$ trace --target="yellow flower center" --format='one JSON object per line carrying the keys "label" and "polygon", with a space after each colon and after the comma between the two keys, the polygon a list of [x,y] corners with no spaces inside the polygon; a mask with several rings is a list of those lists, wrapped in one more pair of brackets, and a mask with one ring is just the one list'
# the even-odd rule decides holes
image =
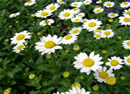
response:
{"label": "yellow flower center", "polygon": [[53,6],[52,6],[48,9],[53,10],[57,7]]}
{"label": "yellow flower center", "polygon": [[19,50],[20,50],[25,47],[24,46],[24,45],[20,45],[16,48]]}
{"label": "yellow flower center", "polygon": [[80,14],[77,16],[81,17],[84,15]]}
{"label": "yellow flower center", "polygon": [[129,59],[128,57],[127,62],[130,63],[130,58]]}
{"label": "yellow flower center", "polygon": [[103,33],[107,36],[111,34],[111,32],[110,31],[106,31]]}
{"label": "yellow flower center", "polygon": [[84,20],[83,19],[83,23],[86,23],[88,21]]}
{"label": "yellow flower center", "polygon": [[126,14],[130,14],[130,11],[127,11]]}
{"label": "yellow flower center", "polygon": [[23,34],[21,34],[17,36],[16,39],[16,40],[20,41],[20,40],[24,39],[25,35]]}
{"label": "yellow flower center", "polygon": [[115,16],[115,14],[111,14],[111,16]]}
{"label": "yellow flower center", "polygon": [[74,8],[71,10],[76,11],[77,11],[77,8]]}
{"label": "yellow flower center", "polygon": [[75,30],[72,32],[76,34],[80,32],[81,31],[77,30],[79,29]]}
{"label": "yellow flower center", "polygon": [[47,20],[42,23],[46,24],[50,23],[50,20]]}
{"label": "yellow flower center", "polygon": [[72,87],[76,88],[76,87],[80,88],[81,87],[79,83],[76,83],[72,84]]}
{"label": "yellow flower center", "polygon": [[53,41],[48,41],[44,44],[44,48],[45,47],[49,49],[54,47],[55,45],[56,47],[56,43]]}
{"label": "yellow flower center", "polygon": [[72,5],[76,6],[79,4],[75,3]]}
{"label": "yellow flower center", "polygon": [[65,18],[66,17],[70,16],[70,14],[71,13],[67,12],[65,13],[64,14]]}
{"label": "yellow flower center", "polygon": [[111,6],[111,3],[108,3],[105,5],[110,6]]}
{"label": "yellow flower center", "polygon": [[76,22],[77,22],[81,19],[78,18],[73,20],[75,21]]}
{"label": "yellow flower center", "polygon": [[130,41],[129,42],[128,40],[127,45],[130,46]]}
{"label": "yellow flower center", "polygon": [[69,35],[65,36],[65,39],[68,40],[72,38],[72,35]]}
{"label": "yellow flower center", "polygon": [[94,65],[94,61],[90,58],[86,58],[88,59],[83,60],[82,64],[86,67],[90,67]]}
{"label": "yellow flower center", "polygon": [[130,22],[130,18],[126,17],[125,19],[124,17],[124,22]]}
{"label": "yellow flower center", "polygon": [[31,3],[33,2],[30,0],[26,2]]}
{"label": "yellow flower center", "polygon": [[101,12],[101,10],[99,9],[97,9],[96,12]]}
{"label": "yellow flower center", "polygon": [[77,93],[75,94],[79,94],[81,93]]}
{"label": "yellow flower center", "polygon": [[12,17],[18,16],[17,15],[17,14],[13,14]]}
{"label": "yellow flower center", "polygon": [[42,11],[41,16],[47,16],[49,14],[47,12],[43,12]]}
{"label": "yellow flower center", "polygon": [[102,36],[100,34],[96,34],[96,38],[100,38]]}
{"label": "yellow flower center", "polygon": [[59,0],[59,2],[63,3],[63,0]]}
{"label": "yellow flower center", "polygon": [[113,60],[110,62],[112,66],[117,66],[119,64],[117,60]]}
{"label": "yellow flower center", "polygon": [[95,22],[91,22],[87,25],[90,27],[95,27],[96,25],[96,23]]}
{"label": "yellow flower center", "polygon": [[114,85],[116,82],[116,78],[111,76],[112,77],[107,78],[106,80],[107,84],[112,85]]}
{"label": "yellow flower center", "polygon": [[89,1],[86,1],[86,3],[89,3]]}
{"label": "yellow flower center", "polygon": [[101,32],[101,30],[96,30],[96,32]]}
{"label": "yellow flower center", "polygon": [[104,79],[108,77],[108,73],[103,71],[104,72],[100,72],[99,75],[100,78]]}
{"label": "yellow flower center", "polygon": [[129,2],[124,2],[123,5],[127,5],[128,3]]}

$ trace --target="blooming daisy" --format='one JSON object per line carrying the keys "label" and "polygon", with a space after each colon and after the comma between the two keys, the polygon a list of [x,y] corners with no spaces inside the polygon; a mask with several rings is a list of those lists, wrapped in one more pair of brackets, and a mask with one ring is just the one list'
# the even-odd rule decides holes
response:
{"label": "blooming daisy", "polygon": [[35,4],[37,2],[34,0],[29,0],[23,4],[26,6],[30,6]]}
{"label": "blooming daisy", "polygon": [[54,53],[56,49],[62,49],[62,47],[57,44],[60,44],[61,42],[62,37],[57,38],[57,36],[56,35],[52,36],[50,34],[46,37],[44,36],[40,39],[41,41],[36,43],[35,49],[39,51],[40,53],[41,51],[41,55],[45,54],[46,53],[51,54],[49,53]]}
{"label": "blooming daisy", "polygon": [[72,8],[73,7],[75,7],[79,8],[82,4],[82,2],[75,2],[71,3]]}
{"label": "blooming daisy", "polygon": [[86,5],[88,5],[92,3],[92,0],[85,0],[83,3]]}
{"label": "blooming daisy", "polygon": [[80,12],[80,9],[76,8],[72,8],[71,10],[72,10],[74,14],[76,14]]}
{"label": "blooming daisy", "polygon": [[70,19],[72,20],[70,21],[75,22],[81,22],[82,18],[80,17],[75,17]]}
{"label": "blooming daisy", "polygon": [[126,10],[124,10],[123,15],[126,16],[124,15],[129,15],[130,17],[130,9]]}
{"label": "blooming daisy", "polygon": [[25,43],[25,39],[30,39],[31,37],[30,32],[27,32],[25,29],[24,31],[19,33],[15,33],[15,35],[12,39],[11,37],[11,44],[12,44]]}
{"label": "blooming daisy", "polygon": [[71,34],[79,35],[82,30],[82,27],[74,27],[68,32]]}
{"label": "blooming daisy", "polygon": [[114,36],[114,31],[113,33],[111,29],[106,29],[108,30],[103,30],[102,32],[103,36],[101,37],[106,38],[110,38]]}
{"label": "blooming daisy", "polygon": [[108,71],[106,67],[102,67],[98,69],[97,68],[97,72],[96,70],[94,74],[95,78],[96,80],[97,78],[97,81],[101,83],[101,82],[105,82],[105,81],[109,76],[113,76],[115,75],[111,73],[113,72],[110,68]]}
{"label": "blooming daisy", "polygon": [[124,42],[122,43],[124,48],[129,49],[130,49],[130,40],[124,40],[126,41],[122,41]]}
{"label": "blooming daisy", "polygon": [[54,20],[52,19],[46,19],[48,20],[44,20],[40,22],[40,24],[41,26],[50,25],[54,23]]}
{"label": "blooming daisy", "polygon": [[130,16],[128,15],[123,16],[119,17],[119,23],[121,23],[121,25],[126,25],[124,26],[130,25]]}
{"label": "blooming daisy", "polygon": [[104,6],[108,8],[112,7],[116,4],[114,2],[106,1],[108,2],[104,2]]}
{"label": "blooming daisy", "polygon": [[94,38],[98,39],[102,38],[102,34],[100,33],[94,33]]}
{"label": "blooming daisy", "polygon": [[95,2],[98,4],[102,3],[102,0],[99,0]]}
{"label": "blooming daisy", "polygon": [[116,13],[108,13],[108,17],[110,18],[114,18],[118,16],[118,14]]}
{"label": "blooming daisy", "polygon": [[38,11],[35,15],[37,17],[46,18],[51,15],[52,15],[52,12],[49,10],[46,9]]}
{"label": "blooming daisy", "polygon": [[56,4],[49,4],[46,8],[46,9],[51,11],[52,12],[53,12],[59,8],[59,4],[55,3]]}
{"label": "blooming daisy", "polygon": [[83,28],[88,30],[89,31],[93,31],[99,28],[102,23],[103,22],[96,20],[98,19],[90,19],[92,20],[87,20],[87,22],[83,24]]}
{"label": "blooming daisy", "polygon": [[129,66],[130,66],[130,55],[125,57],[124,58],[124,63]]}
{"label": "blooming daisy", "polygon": [[13,49],[14,52],[18,53],[22,50],[24,50],[25,46],[23,43],[20,43],[16,45]]}
{"label": "blooming daisy", "polygon": [[90,94],[90,92],[85,92],[87,91],[83,88],[81,88],[81,89],[77,87],[75,88],[73,87],[71,91],[70,89],[67,93],[66,91],[66,94]]}
{"label": "blooming daisy", "polygon": [[77,39],[77,36],[74,34],[69,34],[65,36],[64,36],[61,42],[63,43],[61,44],[70,44],[74,43]]}
{"label": "blooming daisy", "polygon": [[57,3],[62,4],[66,3],[62,0],[57,0]]}
{"label": "blooming daisy", "polygon": [[110,66],[110,69],[118,70],[118,69],[122,68],[123,60],[119,57],[114,56],[109,59],[107,60],[110,61],[105,64],[108,66]]}
{"label": "blooming daisy", "polygon": [[62,19],[70,19],[74,16],[74,12],[72,10],[66,9],[68,10],[63,10],[63,11],[59,13],[59,18]]}
{"label": "blooming daisy", "polygon": [[79,13],[75,16],[78,17],[84,17],[85,15],[85,13]]}
{"label": "blooming daisy", "polygon": [[93,32],[95,33],[101,33],[103,30],[98,29]]}
{"label": "blooming daisy", "polygon": [[110,85],[115,85],[116,84],[116,80],[115,76],[110,76],[105,80],[105,84],[106,83]]}
{"label": "blooming daisy", "polygon": [[96,8],[92,11],[96,14],[98,14],[104,11],[104,9],[100,7],[98,8]]}
{"label": "blooming daisy", "polygon": [[122,2],[120,5],[121,8],[128,8],[130,6],[130,2]]}
{"label": "blooming daisy", "polygon": [[89,20],[85,18],[86,19],[84,19],[80,22],[85,23]]}
{"label": "blooming daisy", "polygon": [[11,18],[16,17],[21,14],[19,13],[21,12],[17,12],[17,13],[10,14],[9,17]]}
{"label": "blooming daisy", "polygon": [[102,66],[100,65],[104,63],[100,60],[102,60],[102,56],[101,58],[99,54],[95,55],[94,56],[94,52],[91,52],[89,56],[85,53],[81,53],[74,57],[76,60],[77,61],[73,62],[75,68],[77,69],[81,69],[80,72],[85,72],[88,76],[90,74],[91,70],[94,71],[95,71]]}

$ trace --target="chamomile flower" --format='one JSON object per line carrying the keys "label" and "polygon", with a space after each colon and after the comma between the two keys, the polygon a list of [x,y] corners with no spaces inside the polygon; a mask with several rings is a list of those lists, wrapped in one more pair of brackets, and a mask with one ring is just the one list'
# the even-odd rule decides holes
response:
{"label": "chamomile flower", "polygon": [[73,7],[75,7],[79,8],[82,4],[82,2],[75,2],[71,3],[72,8]]}
{"label": "chamomile flower", "polygon": [[57,3],[62,4],[66,3],[62,0],[57,0]]}
{"label": "chamomile flower", "polygon": [[44,9],[46,10],[41,10],[36,13],[35,16],[37,17],[46,18],[51,15],[52,15],[52,12],[50,10]]}
{"label": "chamomile flower", "polygon": [[70,19],[72,20],[70,21],[75,22],[81,22],[82,18],[80,17],[75,17]]}
{"label": "chamomile flower", "polygon": [[114,18],[118,16],[118,14],[116,13],[108,13],[108,17],[110,18]]}
{"label": "chamomile flower", "polygon": [[107,60],[110,62],[106,62],[106,65],[111,67],[109,68],[111,69],[117,70],[121,68],[122,68],[123,60],[119,57],[114,56],[109,59]]}
{"label": "chamomile flower", "polygon": [[98,19],[92,19],[90,20],[89,20],[85,23],[83,24],[83,28],[88,30],[89,31],[93,31],[99,28],[102,23],[103,22],[96,20]]}
{"label": "chamomile flower", "polygon": [[112,7],[116,4],[113,2],[107,1],[106,3],[105,1],[103,5],[108,8]]}
{"label": "chamomile flower", "polygon": [[99,0],[95,2],[98,4],[102,3],[102,0]]}
{"label": "chamomile flower", "polygon": [[93,32],[95,33],[100,33],[104,30],[98,29]]}
{"label": "chamomile flower", "polygon": [[59,8],[59,4],[55,3],[53,4],[49,4],[46,8],[46,9],[51,11],[52,12],[53,12]]}
{"label": "chamomile flower", "polygon": [[61,42],[63,44],[69,44],[69,45],[73,43],[77,40],[77,36],[74,34],[69,34],[65,36],[64,36]]}
{"label": "chamomile flower", "polygon": [[101,37],[106,38],[110,38],[114,36],[114,31],[113,33],[111,29],[106,29],[108,30],[103,30],[102,32],[103,36]]}
{"label": "chamomile flower", "polygon": [[105,84],[106,83],[110,85],[115,85],[116,84],[116,80],[115,76],[110,76],[105,80]]}
{"label": "chamomile flower", "polygon": [[79,35],[82,30],[82,27],[74,27],[68,32],[71,34]]}
{"label": "chamomile flower", "polygon": [[102,67],[98,69],[97,68],[97,72],[96,70],[94,74],[95,78],[96,80],[97,78],[97,81],[101,83],[101,82],[105,82],[105,81],[109,76],[113,76],[115,75],[111,73],[113,72],[110,68],[108,71],[106,67]]}
{"label": "chamomile flower", "polygon": [[26,6],[31,6],[35,4],[37,2],[34,0],[29,0],[23,4]]}
{"label": "chamomile flower", "polygon": [[41,55],[45,54],[46,53],[51,54],[49,53],[54,53],[56,49],[62,49],[62,47],[58,45],[62,42],[61,41],[62,37],[59,37],[59,39],[56,35],[52,36],[50,34],[46,37],[44,36],[40,39],[41,41],[36,43],[35,49],[39,51],[40,53],[41,51]]}
{"label": "chamomile flower", "polygon": [[72,10],[66,9],[68,10],[63,10],[63,11],[59,13],[59,18],[62,19],[70,19],[74,16],[74,12]]}
{"label": "chamomile flower", "polygon": [[21,12],[17,12],[17,13],[10,14],[9,17],[11,18],[16,17],[21,14],[19,13]]}
{"label": "chamomile flower", "polygon": [[92,3],[92,0],[85,0],[83,3],[86,5],[88,5]]}
{"label": "chamomile flower", "polygon": [[130,6],[130,2],[122,2],[120,5],[121,8],[128,8]]}
{"label": "chamomile flower", "polygon": [[54,23],[54,20],[52,19],[46,19],[48,20],[44,20],[40,22],[40,24],[41,26],[50,25]]}
{"label": "chamomile flower", "polygon": [[25,46],[23,43],[20,43],[16,45],[13,49],[14,52],[18,53],[23,50],[24,50]]}
{"label": "chamomile flower", "polygon": [[98,14],[104,11],[104,9],[100,7],[98,8],[96,8],[92,11],[96,14]]}
{"label": "chamomile flower", "polygon": [[84,17],[85,15],[85,13],[79,13],[75,16],[78,17]]}
{"label": "chamomile flower", "polygon": [[104,63],[100,60],[102,60],[102,56],[101,58],[99,54],[95,55],[94,56],[94,52],[91,52],[89,56],[85,53],[82,53],[82,52],[73,58],[77,59],[75,60],[77,61],[73,62],[74,66],[76,69],[80,69],[80,72],[84,72],[88,75],[89,75],[91,71],[95,71],[102,66],[100,65]]}
{"label": "chamomile flower", "polygon": [[79,88],[77,87],[75,88],[73,87],[72,89],[65,93],[68,94],[90,94],[90,92],[85,92],[87,91],[83,88]]}
{"label": "chamomile flower", "polygon": [[80,9],[76,8],[72,8],[71,10],[72,10],[74,14],[76,14],[80,12]]}
{"label": "chamomile flower", "polygon": [[124,59],[124,63],[129,66],[130,66],[130,54],[129,56],[125,56]]}
{"label": "chamomile flower", "polygon": [[124,26],[130,25],[130,16],[128,15],[123,16],[119,17],[119,23],[121,23],[121,25],[126,25]]}
{"label": "chamomile flower", "polygon": [[130,50],[130,40],[124,40],[126,41],[122,41],[124,42],[122,43],[124,48],[125,48]]}
{"label": "chamomile flower", "polygon": [[84,19],[80,22],[85,23],[89,20],[85,18],[86,19]]}
{"label": "chamomile flower", "polygon": [[102,38],[102,34],[100,33],[94,33],[94,38],[98,39]]}
{"label": "chamomile flower", "polygon": [[30,39],[31,37],[30,32],[27,32],[25,29],[24,31],[19,33],[15,33],[15,35],[12,39],[11,37],[11,44],[12,44],[25,43],[25,39]]}
{"label": "chamomile flower", "polygon": [[126,10],[124,10],[123,15],[126,16],[124,15],[129,15],[130,17],[130,9]]}

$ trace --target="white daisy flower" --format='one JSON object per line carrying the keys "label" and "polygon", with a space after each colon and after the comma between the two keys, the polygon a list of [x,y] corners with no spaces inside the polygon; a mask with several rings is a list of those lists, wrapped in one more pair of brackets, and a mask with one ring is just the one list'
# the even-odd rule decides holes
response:
{"label": "white daisy flower", "polygon": [[124,64],[122,59],[120,57],[112,56],[114,57],[110,57],[112,58],[107,60],[110,61],[105,63],[107,64],[105,65],[110,66],[110,69],[118,70],[118,69],[122,68],[122,64]]}
{"label": "white daisy flower", "polygon": [[70,89],[67,93],[66,91],[66,94],[90,94],[90,92],[85,92],[87,91],[83,88],[81,88],[81,89],[77,87],[75,88],[73,87],[71,91]]}
{"label": "white daisy flower", "polygon": [[85,0],[83,3],[86,5],[88,5],[92,3],[92,0]]}
{"label": "white daisy flower", "polygon": [[128,8],[130,6],[130,2],[122,2],[120,5],[121,8]]}
{"label": "white daisy flower", "polygon": [[70,19],[74,16],[74,12],[72,10],[66,9],[68,10],[63,10],[63,11],[59,13],[59,18],[62,19]]}
{"label": "white daisy flower", "polygon": [[62,0],[57,0],[57,3],[62,4],[66,3]]}
{"label": "white daisy flower", "polygon": [[75,16],[78,17],[84,17],[85,15],[85,13],[79,13]]}
{"label": "white daisy flower", "polygon": [[95,2],[98,4],[102,3],[102,0],[99,0]]}
{"label": "white daisy flower", "polygon": [[21,12],[17,12],[17,13],[10,14],[9,17],[11,18],[16,17],[21,14],[19,13]]}
{"label": "white daisy flower", "polygon": [[123,15],[126,16],[124,15],[129,15],[130,17],[130,9],[126,10],[124,10]]}
{"label": "white daisy flower", "polygon": [[113,76],[115,75],[111,73],[113,72],[110,68],[108,71],[106,67],[102,67],[100,68],[96,71],[95,72],[94,74],[96,80],[97,78],[97,81],[101,83],[104,82],[105,82],[105,81],[109,76]]}
{"label": "white daisy flower", "polygon": [[129,66],[130,66],[130,55],[125,57],[124,58],[124,63]]}
{"label": "white daisy flower", "polygon": [[52,36],[50,34],[46,37],[44,36],[40,39],[41,41],[36,43],[35,49],[39,51],[40,53],[41,51],[41,55],[45,54],[46,53],[51,54],[49,53],[54,53],[56,49],[62,49],[62,47],[57,44],[61,44],[61,41],[62,37],[57,38],[57,36],[56,35]]}
{"label": "white daisy flower", "polygon": [[103,36],[101,37],[106,38],[110,38],[114,36],[114,31],[113,33],[111,29],[106,29],[108,30],[103,30],[102,33]]}
{"label": "white daisy flower", "polygon": [[52,12],[53,12],[59,8],[60,7],[59,4],[56,3],[52,4],[54,3],[50,4],[46,7],[46,9],[51,11]]}
{"label": "white daisy flower", "polygon": [[119,23],[121,23],[121,25],[126,25],[124,26],[130,25],[130,16],[128,15],[123,16],[119,17]]}
{"label": "white daisy flower", "polygon": [[86,19],[84,19],[80,22],[85,23],[89,20],[85,18]]}
{"label": "white daisy flower", "polygon": [[100,60],[102,60],[102,56],[101,58],[99,54],[95,55],[94,56],[94,52],[91,52],[89,56],[85,53],[81,53],[74,57],[76,60],[77,61],[73,62],[74,66],[76,69],[80,69],[81,74],[83,72],[85,72],[88,76],[90,74],[91,70],[94,71],[98,71],[96,70],[102,66],[100,65],[104,63]]}
{"label": "white daisy flower", "polygon": [[64,36],[61,42],[63,43],[61,44],[69,44],[69,45],[73,43],[77,40],[77,36],[74,34],[69,34],[65,36]]}
{"label": "white daisy flower", "polygon": [[110,85],[115,85],[116,84],[116,80],[115,76],[110,76],[105,80],[105,84],[106,83]]}
{"label": "white daisy flower", "polygon": [[102,34],[100,33],[94,33],[94,38],[99,39],[103,38],[102,37]]}
{"label": "white daisy flower", "polygon": [[92,11],[96,14],[98,14],[104,11],[104,9],[100,7],[98,8],[96,8]]}
{"label": "white daisy flower", "polygon": [[118,16],[118,14],[116,13],[108,13],[108,17],[110,18],[114,18]]}
{"label": "white daisy flower", "polygon": [[75,22],[81,22],[82,18],[80,17],[75,17],[70,19],[72,20],[70,21]]}
{"label": "white daisy flower", "polygon": [[46,10],[41,10],[36,13],[35,16],[37,17],[46,18],[51,15],[52,15],[52,12],[50,10],[44,9]]}
{"label": "white daisy flower", "polygon": [[71,10],[72,10],[74,14],[76,14],[80,12],[80,9],[76,8],[72,8]]}
{"label": "white daisy flower", "polygon": [[23,50],[24,50],[25,46],[23,43],[18,43],[13,49],[14,52],[18,53]]}
{"label": "white daisy flower", "polygon": [[73,7],[75,7],[79,8],[82,4],[82,2],[75,2],[71,3],[72,8]]}
{"label": "white daisy flower", "polygon": [[107,1],[106,3],[105,1],[103,5],[108,8],[112,7],[116,4],[113,2]]}
{"label": "white daisy flower", "polygon": [[52,19],[46,19],[48,20],[44,20],[39,23],[42,27],[43,26],[49,25],[49,26],[54,23],[54,20]]}
{"label": "white daisy flower", "polygon": [[95,33],[102,33],[103,30],[99,29],[98,29],[93,32]]}
{"label": "white daisy flower", "polygon": [[26,6],[31,6],[35,4],[37,2],[34,0],[29,0],[23,4]]}
{"label": "white daisy flower", "polygon": [[124,48],[125,48],[130,50],[130,40],[124,40],[126,41],[122,41],[124,42],[122,43]]}
{"label": "white daisy flower", "polygon": [[30,32],[29,32],[25,30],[24,31],[19,33],[15,33],[15,35],[12,39],[11,37],[11,44],[12,44],[25,43],[25,39],[30,39],[31,37]]}
{"label": "white daisy flower", "polygon": [[89,20],[85,23],[83,24],[83,28],[88,30],[89,31],[93,31],[99,28],[102,23],[103,22],[96,20],[98,19],[92,19],[90,20]]}
{"label": "white daisy flower", "polygon": [[79,35],[82,30],[82,27],[74,27],[68,32],[71,34]]}

